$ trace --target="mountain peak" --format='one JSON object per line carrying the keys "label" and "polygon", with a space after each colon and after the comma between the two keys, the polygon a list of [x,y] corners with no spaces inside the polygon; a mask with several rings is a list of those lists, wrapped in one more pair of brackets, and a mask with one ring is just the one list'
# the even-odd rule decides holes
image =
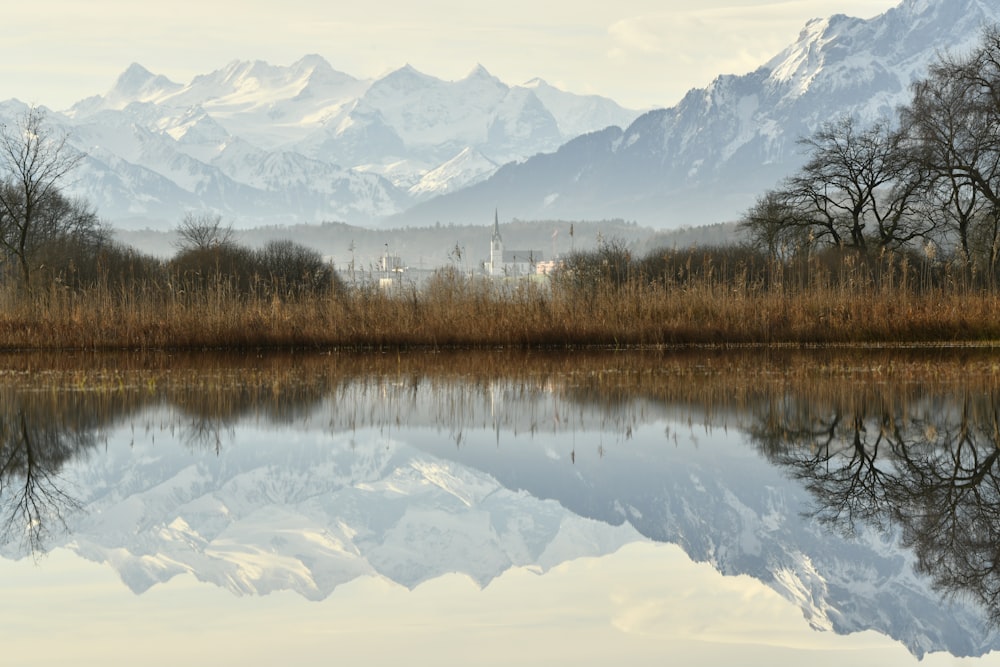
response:
{"label": "mountain peak", "polygon": [[133,62],[116,80],[106,97],[112,104],[121,103],[125,104],[135,101],[148,101],[162,94],[170,92],[180,87],[162,75],[155,75],[138,63]]}
{"label": "mountain peak", "polygon": [[410,63],[407,63],[392,72],[390,72],[390,76],[396,74],[400,75],[413,76],[415,75],[420,76],[425,76],[424,74],[412,66]]}
{"label": "mountain peak", "polygon": [[299,69],[318,68],[330,68],[328,61],[320,55],[314,53],[312,54],[307,54],[293,64],[293,68]]}
{"label": "mountain peak", "polygon": [[476,65],[465,78],[466,80],[475,78],[486,79],[497,79],[481,64],[477,63]]}
{"label": "mountain peak", "polygon": [[305,81],[307,86],[317,85],[322,86],[339,86],[358,81],[356,78],[333,68],[323,57],[316,54],[308,54],[293,64],[289,69]]}
{"label": "mountain peak", "polygon": [[119,80],[123,79],[142,78],[148,79],[154,76],[149,70],[137,62],[132,62],[120,76]]}
{"label": "mountain peak", "polygon": [[423,73],[414,68],[411,64],[408,63],[403,66],[385,75],[376,81],[375,86],[379,88],[387,88],[404,92],[411,92],[424,87],[431,83],[440,82],[437,78]]}
{"label": "mountain peak", "polygon": [[126,69],[117,79],[113,87],[114,90],[124,93],[127,92],[138,92],[144,86],[154,79],[154,75],[148,70],[140,64],[133,62]]}

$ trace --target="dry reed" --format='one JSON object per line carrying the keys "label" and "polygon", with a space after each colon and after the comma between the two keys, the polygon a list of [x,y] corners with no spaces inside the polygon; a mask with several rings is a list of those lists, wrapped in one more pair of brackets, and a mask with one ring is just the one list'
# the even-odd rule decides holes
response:
{"label": "dry reed", "polygon": [[876,281],[868,269],[847,265],[825,272],[817,264],[806,279],[759,279],[722,267],[653,280],[635,275],[624,281],[597,280],[581,286],[563,278],[498,283],[441,270],[425,287],[402,284],[385,291],[375,286],[360,286],[324,293],[280,297],[261,291],[238,289],[224,279],[195,287],[173,284],[127,283],[72,289],[58,283],[26,294],[14,287],[0,288],[0,349],[217,349],[340,348],[363,349],[404,348],[553,348],[792,344],[879,344],[1000,341],[1000,300],[995,292],[941,279],[930,285],[917,271],[887,274]]}

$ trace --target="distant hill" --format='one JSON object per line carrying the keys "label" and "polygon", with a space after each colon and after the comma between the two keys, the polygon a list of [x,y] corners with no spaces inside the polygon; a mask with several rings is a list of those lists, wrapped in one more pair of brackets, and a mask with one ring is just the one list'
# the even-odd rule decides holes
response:
{"label": "distant hill", "polygon": [[[417,269],[432,269],[449,265],[469,269],[475,269],[488,258],[493,223],[484,221],[480,224],[453,225],[384,229],[349,225],[345,223],[327,223],[316,225],[267,226],[236,230],[235,242],[258,248],[271,240],[290,239],[319,251],[341,270],[352,264],[359,270],[369,270],[385,252],[398,256],[405,266]],[[663,231],[620,220],[594,221],[565,221],[561,220],[529,221],[501,221],[500,229],[507,246],[536,250],[545,258],[564,256],[572,252],[593,250],[603,241],[621,241],[640,256],[656,248],[686,249],[690,247],[731,243],[737,239],[736,225],[719,225]],[[144,252],[161,257],[171,257],[176,251],[176,236],[172,231],[146,230],[117,230],[116,235],[119,240]]]}

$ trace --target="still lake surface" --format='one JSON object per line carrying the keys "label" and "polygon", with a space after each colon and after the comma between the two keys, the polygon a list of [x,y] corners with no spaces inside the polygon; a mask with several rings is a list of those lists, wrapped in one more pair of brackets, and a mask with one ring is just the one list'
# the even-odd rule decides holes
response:
{"label": "still lake surface", "polygon": [[0,634],[7,665],[331,664],[539,665],[790,664],[839,665],[1000,664],[1000,353],[985,348],[936,350],[535,353],[216,355],[22,355],[0,358]]}

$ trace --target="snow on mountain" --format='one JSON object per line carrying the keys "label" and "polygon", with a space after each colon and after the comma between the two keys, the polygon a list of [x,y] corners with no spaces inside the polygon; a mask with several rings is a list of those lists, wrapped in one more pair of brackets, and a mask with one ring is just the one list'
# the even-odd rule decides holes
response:
{"label": "snow on mountain", "polygon": [[[93,198],[101,215],[118,224],[124,211],[155,215],[148,226],[176,225],[177,210],[213,208],[238,225],[342,219],[356,224],[427,225],[439,221],[465,223],[500,205],[508,216],[523,219],[626,219],[665,228],[735,220],[762,193],[798,168],[803,158],[797,140],[846,112],[867,120],[891,116],[908,97],[910,84],[940,53],[963,50],[978,39],[981,25],[1000,21],[1000,0],[903,0],[898,6],[868,21],[841,15],[809,21],[795,41],[753,73],[721,75],[704,88],[691,90],[675,107],[637,114],[600,97],[571,95],[537,80],[512,88],[479,66],[459,81],[445,81],[405,66],[376,80],[360,80],[333,69],[320,56],[307,56],[289,66],[239,61],[180,85],[132,64],[105,95],[83,100],[58,117],[78,149],[93,153],[89,171],[75,181],[72,194]],[[258,149],[259,169],[223,153],[238,140]],[[171,181],[182,194],[176,201],[161,201],[170,189],[151,175]],[[156,182],[155,192],[132,189]],[[99,132],[100,123],[115,131]]]}
{"label": "snow on mountain", "polygon": [[[371,107],[360,100],[354,102],[340,114],[290,147],[312,158],[329,160],[339,164],[348,164],[364,170],[379,171],[388,165],[399,164],[424,164],[423,156],[409,157],[406,144],[395,128],[386,120],[380,110]],[[394,181],[397,185],[411,176],[408,169],[386,171],[397,175]]]}
{"label": "snow on mountain", "polygon": [[482,68],[477,66],[467,77],[456,82],[447,82],[421,73],[408,65],[389,74],[372,84],[362,100],[365,105],[378,111],[388,124],[393,127],[406,144],[415,144],[419,146],[448,146],[457,141],[468,143],[485,141],[486,128],[482,122],[506,96],[509,88]]}
{"label": "snow on mountain", "polygon": [[69,112],[70,116],[87,115],[108,109],[119,109],[135,102],[154,102],[179,90],[183,87],[160,75],[155,75],[137,63],[133,63],[121,74],[112,87],[104,96],[94,96],[78,102]]}
{"label": "snow on mountain", "polygon": [[394,224],[427,224],[435,220],[463,220],[500,202],[510,216],[525,219],[548,218],[623,218],[662,228],[735,220],[761,194],[795,170],[803,159],[797,140],[812,133],[819,125],[849,112],[866,121],[893,115],[898,106],[908,100],[910,83],[942,52],[960,52],[979,40],[981,26],[1000,21],[1000,0],[904,0],[896,7],[868,21],[840,15],[808,22],[795,42],[751,74],[719,76],[705,88],[692,90],[673,108],[648,111],[621,132],[594,132],[567,143],[551,154],[538,155],[502,171],[467,192],[462,191],[421,203],[390,221]]}
{"label": "snow on mountain", "polygon": [[[83,99],[57,118],[73,145],[92,158],[70,188],[72,194],[93,199],[101,215],[117,225],[161,227],[176,224],[179,215],[192,208],[216,210],[237,225],[344,220],[366,224],[406,209],[411,203],[485,179],[502,163],[555,149],[586,123],[628,122],[637,115],[603,98],[575,96],[538,83],[531,87],[509,87],[479,65],[459,81],[446,81],[422,73],[407,65],[376,80],[361,80],[335,70],[322,57],[310,54],[289,66],[276,66],[260,61],[238,61],[179,85],[136,64],[129,66],[105,95]],[[158,183],[154,193],[131,189],[150,182],[149,172],[170,181],[184,194],[171,202],[160,199],[170,188]],[[551,112],[539,94],[556,110]]]}
{"label": "snow on mountain", "polygon": [[610,99],[595,95],[587,95],[583,96],[571,94],[554,87],[541,79],[535,78],[525,83],[522,87],[531,91],[552,114],[557,121],[561,134],[568,137],[574,137],[611,126],[625,127],[633,121],[636,114],[624,110]]}
{"label": "snow on mountain", "polygon": [[548,151],[553,149],[563,142],[557,121],[532,90],[524,88],[515,88],[510,90],[501,102],[497,105],[487,129],[487,140],[485,148],[500,162],[516,160],[523,151],[522,146],[532,145],[544,148]]}
{"label": "snow on mountain", "polygon": [[556,503],[504,488],[487,474],[439,460],[401,442],[385,442],[377,430],[359,430],[352,439],[299,433],[284,434],[281,448],[260,440],[262,433],[238,429],[239,439],[216,456],[207,457],[173,446],[136,444],[131,448],[122,442],[73,471],[67,482],[87,492],[85,513],[74,515],[69,547],[88,559],[111,564],[130,588],[138,594],[183,572],[240,594],[261,594],[290,589],[312,600],[324,599],[339,585],[360,576],[382,576],[408,588],[450,572],[463,572],[482,587],[513,566],[553,567],[567,550],[558,538],[565,532],[586,538],[568,558],[606,554],[640,538],[631,530],[577,517]]}
{"label": "snow on mountain", "polygon": [[197,77],[184,89],[159,101],[165,107],[201,106],[227,128],[229,132],[266,149],[278,148],[300,138],[307,129],[318,127],[339,108],[364,92],[371,82],[356,79],[333,69],[320,56],[307,56],[288,67],[272,66],[263,62],[234,62],[221,70]]}
{"label": "snow on mountain", "polygon": [[457,190],[481,180],[494,172],[500,165],[485,156],[480,152],[470,147],[466,147],[456,156],[436,168],[425,173],[417,184],[409,188],[408,192],[416,199],[422,199],[430,195],[443,194]]}
{"label": "snow on mountain", "polygon": [[[317,159],[335,160],[389,176],[400,187],[411,187],[427,172],[450,160],[466,147],[471,147],[496,163],[525,158],[536,153],[554,149],[571,136],[560,132],[558,120],[528,89],[509,87],[479,65],[460,81],[448,82],[422,73],[407,65],[374,82],[352,107],[345,106],[322,127],[296,144],[295,148]],[[412,165],[417,171],[402,170],[398,165]],[[622,118],[632,118],[623,109]]]}
{"label": "snow on mountain", "polygon": [[84,195],[104,217],[115,221],[123,227],[148,225],[150,220],[159,220],[166,224],[176,224],[186,210],[198,209],[202,204],[201,199],[193,193],[185,190],[171,180],[153,171],[112,155],[100,160],[88,154],[74,173],[77,182],[86,183],[86,189],[77,190],[77,194]]}
{"label": "snow on mountain", "polygon": [[153,85],[166,79],[155,77],[139,65],[133,64],[104,96],[89,98],[73,106],[67,113],[71,118],[83,118],[100,111],[121,110],[138,101],[152,104],[168,116],[194,108],[201,109],[233,134],[266,148],[273,148],[298,139],[312,128],[317,127],[338,107],[358,97],[371,84],[335,70],[321,57],[313,55],[303,58],[287,67],[273,66],[261,61],[235,61],[220,70],[197,76],[188,84]]}

